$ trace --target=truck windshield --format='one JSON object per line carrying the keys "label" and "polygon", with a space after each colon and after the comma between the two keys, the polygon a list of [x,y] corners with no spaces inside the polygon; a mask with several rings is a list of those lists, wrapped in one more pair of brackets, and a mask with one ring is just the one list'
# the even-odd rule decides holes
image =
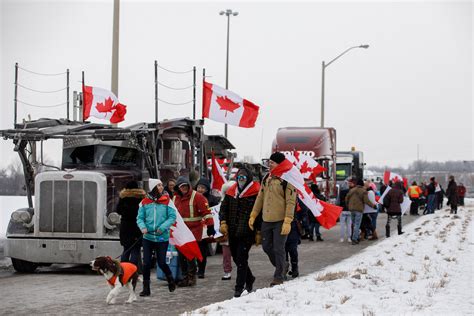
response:
{"label": "truck windshield", "polygon": [[346,179],[351,176],[351,164],[339,164],[338,162],[336,172],[336,180],[338,181],[342,181]]}
{"label": "truck windshield", "polygon": [[138,151],[130,148],[102,145],[88,145],[90,146],[85,146],[63,149],[63,167],[66,168],[88,168],[86,169],[97,167],[122,167],[129,168],[138,166]]}

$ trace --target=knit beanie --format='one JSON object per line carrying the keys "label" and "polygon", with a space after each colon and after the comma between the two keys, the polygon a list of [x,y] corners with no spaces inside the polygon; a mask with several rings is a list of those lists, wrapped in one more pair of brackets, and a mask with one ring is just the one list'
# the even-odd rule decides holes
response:
{"label": "knit beanie", "polygon": [[280,152],[275,152],[270,156],[270,160],[278,164],[279,164],[285,160],[286,159],[284,154]]}

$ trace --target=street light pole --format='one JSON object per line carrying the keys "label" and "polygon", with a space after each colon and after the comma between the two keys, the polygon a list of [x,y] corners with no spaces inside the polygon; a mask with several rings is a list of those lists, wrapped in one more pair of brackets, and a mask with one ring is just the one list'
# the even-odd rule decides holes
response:
{"label": "street light pole", "polygon": [[366,49],[369,48],[369,45],[360,45],[358,46],[354,46],[347,49],[340,54],[336,57],[326,64],[325,61],[322,61],[322,75],[321,96],[321,127],[324,127],[324,113],[325,93],[325,69],[336,60],[351,50],[357,48],[362,48]]}
{"label": "street light pole", "polygon": [[[219,15],[226,15],[227,17],[227,43],[226,62],[226,83],[225,87],[227,91],[228,89],[228,83],[229,63],[229,51],[230,31],[230,17],[231,15],[236,16],[238,15],[238,12],[234,12],[230,9],[226,9],[226,11],[220,11]],[[227,134],[228,128],[227,124],[225,124],[225,129],[224,133],[226,138],[227,138]]]}

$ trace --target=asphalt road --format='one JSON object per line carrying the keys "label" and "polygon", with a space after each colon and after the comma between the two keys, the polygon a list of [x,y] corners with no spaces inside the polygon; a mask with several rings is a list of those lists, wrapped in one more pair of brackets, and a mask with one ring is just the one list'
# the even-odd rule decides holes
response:
{"label": "asphalt road", "polygon": [[[234,268],[231,281],[222,281],[222,255],[217,255],[208,258],[208,264],[205,279],[198,279],[198,284],[191,288],[179,288],[173,293],[168,292],[166,282],[152,278],[151,292],[152,296],[145,298],[139,297],[137,302],[130,304],[124,304],[128,296],[125,290],[121,292],[116,305],[109,306],[104,302],[109,290],[104,278],[94,273],[86,266],[55,265],[38,269],[34,274],[17,274],[11,267],[0,269],[0,292],[1,304],[0,314],[29,314],[33,313],[64,314],[148,314],[175,315],[213,303],[232,298],[236,272]],[[300,269],[300,275],[306,275],[347,258],[367,247],[375,243],[375,241],[364,241],[354,246],[346,242],[339,242],[339,225],[328,231],[321,228],[324,242],[312,242],[304,239],[299,247]],[[267,287],[272,280],[273,268],[261,247],[253,247],[250,253],[250,267],[257,278],[254,287],[255,289]],[[382,236],[386,220],[386,214],[380,214],[378,218],[378,231]],[[405,225],[416,218],[410,215],[402,217]],[[142,291],[140,285],[136,292]],[[397,230],[394,224],[391,230]]]}

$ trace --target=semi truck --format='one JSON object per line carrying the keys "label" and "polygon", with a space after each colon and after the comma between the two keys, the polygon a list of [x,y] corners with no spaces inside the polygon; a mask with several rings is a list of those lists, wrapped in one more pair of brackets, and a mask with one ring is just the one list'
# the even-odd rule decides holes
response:
{"label": "semi truck", "polygon": [[355,150],[353,147],[351,151],[338,151],[336,159],[336,177],[338,184],[349,178],[355,177],[359,179],[364,179],[364,167],[365,165],[363,157],[363,152]]}
{"label": "semi truck", "polygon": [[337,197],[336,176],[336,130],[332,128],[306,127],[284,127],[278,129],[276,136],[272,144],[272,152],[279,151],[288,154],[292,154],[296,151],[307,155],[313,158],[321,165],[328,170],[324,172],[319,176],[318,184],[322,186],[322,191],[328,200],[332,201]]}
{"label": "semi truck", "polygon": [[[164,180],[181,175],[203,175],[207,174],[206,159],[211,156],[211,148],[219,157],[226,157],[234,147],[225,137],[218,135],[205,135],[203,131],[204,121],[184,118],[152,123],[140,123],[121,128],[106,124],[72,121],[65,119],[42,119],[15,124],[14,129],[0,130],[0,136],[13,141],[15,151],[19,154],[23,167],[28,205],[13,212],[7,230],[5,256],[10,257],[15,271],[27,273],[35,271],[38,266],[59,263],[86,264],[100,255],[119,256],[122,251],[119,241],[120,216],[115,212],[120,192],[128,181],[138,181],[143,189],[148,189],[148,179],[159,178]],[[45,166],[43,162],[43,143],[51,139],[63,140],[61,167]]]}

